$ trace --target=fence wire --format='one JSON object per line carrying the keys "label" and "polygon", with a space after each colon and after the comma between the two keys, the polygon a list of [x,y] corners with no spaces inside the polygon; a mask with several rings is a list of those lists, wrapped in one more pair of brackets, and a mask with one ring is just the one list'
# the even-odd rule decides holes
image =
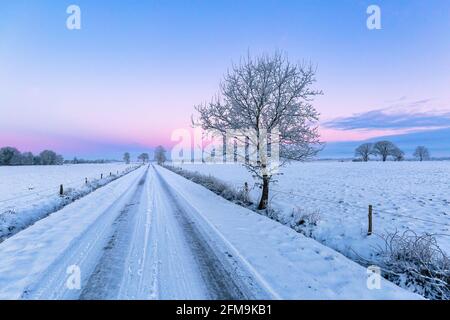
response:
{"label": "fence wire", "polygon": [[[60,184],[55,187],[51,187],[24,194],[24,193],[18,195],[7,199],[0,199],[0,203],[7,203],[16,200],[24,199],[29,198],[36,195],[49,196],[53,195],[53,193],[45,194],[53,190],[55,195],[59,194]],[[60,183],[67,187],[72,189],[75,185],[80,186],[85,185],[85,179],[87,178],[89,181],[100,180],[99,178],[102,173],[97,177],[87,177],[83,177],[78,184],[78,180],[72,180],[65,182]],[[103,178],[107,178],[110,174],[103,174]],[[130,167],[123,170],[118,174],[127,171]]]}
{"label": "fence wire", "polygon": [[[381,209],[376,209],[378,208],[374,207],[374,212],[383,213],[390,215],[394,215],[416,220],[426,222],[443,226],[447,226],[450,227],[450,224],[447,224],[440,222],[427,219],[420,218],[402,214],[397,212],[393,212]],[[277,190],[272,188],[272,191],[276,193],[291,195],[308,199],[314,200],[316,201],[329,203],[335,205],[342,205],[342,203],[337,202],[333,201],[304,195],[290,191],[289,192],[285,191]],[[367,210],[369,208],[348,203],[344,206],[351,207],[363,210]]]}

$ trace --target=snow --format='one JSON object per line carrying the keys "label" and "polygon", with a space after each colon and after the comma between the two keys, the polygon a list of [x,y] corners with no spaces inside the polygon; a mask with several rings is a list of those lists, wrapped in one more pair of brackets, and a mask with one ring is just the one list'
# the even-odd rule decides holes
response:
{"label": "snow", "polygon": [[[374,162],[364,163],[342,162],[319,162],[293,163],[280,170],[282,174],[276,177],[277,182],[272,187],[270,196],[271,200],[271,207],[282,213],[280,219],[287,224],[291,222],[293,210],[308,213],[318,212],[320,216],[319,224],[311,230],[313,237],[323,243],[351,257],[359,256],[367,258],[373,255],[382,241],[379,236],[388,231],[400,230],[412,230],[418,234],[427,233],[435,234],[439,244],[445,252],[450,253],[450,161],[434,162]],[[236,188],[241,188],[246,181],[251,187],[255,180],[242,166],[233,164],[184,164],[183,169],[212,175],[228,183]],[[367,238],[368,210],[369,204],[373,205],[373,215],[374,235]],[[256,187],[250,192],[254,201],[258,200],[260,190]]]}
{"label": "snow", "polygon": [[[75,199],[84,195],[116,178],[117,172],[119,176],[133,167],[122,163],[112,163],[110,164],[85,164],[54,166],[34,166],[0,167],[0,241],[24,228]],[[60,198],[59,193],[61,184],[63,184],[66,197]],[[87,177],[88,184],[84,183]],[[103,173],[103,179],[100,178]]]}
{"label": "snow", "polygon": [[[106,212],[115,212],[124,202],[124,196],[135,181],[141,176],[143,168],[141,168],[103,187],[57,212],[38,222],[0,244],[0,299],[19,299],[26,295],[26,289],[37,282],[44,294],[48,290],[57,292],[61,287],[65,288],[66,274],[66,268],[77,263],[77,258],[89,257],[84,265],[82,271],[87,272],[95,266],[95,254],[98,254],[98,250],[91,250],[96,241],[111,225],[115,218],[113,214],[102,214]],[[67,298],[71,298],[78,292],[68,290]],[[81,248],[79,257],[74,256],[75,248]],[[48,278],[63,279],[55,284]],[[51,293],[45,298],[52,298]],[[89,256],[91,251],[94,256]]]}
{"label": "snow", "polygon": [[[79,298],[172,299],[195,299],[214,298],[230,292],[214,285],[234,283],[249,298],[320,299],[420,299],[421,297],[406,291],[383,279],[379,290],[367,289],[367,270],[327,247],[272,220],[224,200],[206,189],[162,168],[142,167],[72,203],[6,240],[0,244],[0,299],[75,299]],[[72,265],[80,266],[82,290],[71,290],[66,286],[67,268]],[[105,292],[103,286],[110,288]]]}
{"label": "snow", "polygon": [[60,184],[64,184],[65,188],[77,188],[82,186],[85,182],[85,177],[89,180],[95,179],[99,179],[101,174],[108,175],[111,173],[115,174],[124,170],[130,166],[123,163],[111,163],[107,164],[84,164],[53,166],[0,166],[0,209],[13,207],[15,208],[40,199],[58,193]]}
{"label": "snow", "polygon": [[203,219],[204,223],[210,226],[228,246],[231,251],[240,256],[253,271],[254,275],[262,281],[265,286],[279,298],[286,299],[417,299],[421,297],[408,292],[383,279],[380,291],[367,289],[367,270],[346,258],[342,255],[312,239],[308,238],[281,224],[223,199],[202,187],[166,169],[158,168],[160,173],[178,195],[185,200],[185,205],[191,206]]}

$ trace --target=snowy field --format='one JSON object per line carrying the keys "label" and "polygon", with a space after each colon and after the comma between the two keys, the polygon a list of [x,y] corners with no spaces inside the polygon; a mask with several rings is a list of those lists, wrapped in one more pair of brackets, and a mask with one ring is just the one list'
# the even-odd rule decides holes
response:
{"label": "snowy field", "polygon": [[[22,230],[0,241],[0,298],[7,299],[241,299],[416,299],[422,298],[382,278],[379,290],[372,290],[367,286],[368,270],[345,256],[353,252],[363,256],[371,254],[379,236],[367,237],[367,203],[374,204],[374,231],[380,234],[388,230],[409,228],[419,232],[448,234],[448,185],[449,163],[343,163],[322,162],[290,165],[272,188],[272,205],[286,221],[292,220],[291,214],[298,206],[304,212],[320,212],[320,220],[311,235],[324,245],[264,216],[237,205],[176,174],[158,166],[143,166],[49,215],[41,215],[31,223],[24,223]],[[47,189],[30,190],[41,194],[25,208],[8,216],[28,217],[27,213],[38,213],[42,204],[58,196],[56,191],[45,191],[60,180],[74,188],[84,189],[84,178],[70,185],[71,178],[87,176],[92,179],[127,167],[116,164],[103,165],[21,168],[25,171],[44,170],[41,174],[22,177],[22,193],[34,181],[45,181]],[[186,169],[212,174],[240,189],[246,180],[252,186],[252,178],[242,167],[227,165],[185,165]],[[74,291],[67,284],[67,268],[74,266],[81,270],[80,288]],[[17,189],[8,196],[17,198],[18,207],[26,203]],[[440,245],[449,252],[448,238],[440,236]],[[260,190],[252,188],[251,195],[256,200]],[[55,175],[57,170],[67,170],[70,174]],[[3,215],[0,211],[0,228]],[[343,255],[328,247],[338,249]]]}
{"label": "snowy field", "polygon": [[[318,213],[319,219],[318,225],[312,229],[312,237],[348,256],[370,257],[382,243],[380,235],[397,230],[402,232],[408,229],[420,234],[425,233],[435,234],[441,248],[446,252],[450,253],[450,162],[375,162],[363,163],[341,162],[312,162],[308,163],[294,163],[282,169],[282,175],[277,177],[277,183],[272,185],[270,197],[272,208],[281,212],[281,220],[290,221],[293,213]],[[248,182],[251,188],[255,183],[252,177],[241,165],[184,164],[184,169],[212,175],[228,183],[236,188],[242,189],[244,182]],[[367,238],[368,212],[369,204],[373,205],[373,215],[374,235]],[[252,199],[257,202],[260,190],[255,186],[251,191]]]}
{"label": "snowy field", "polygon": [[[168,170],[152,167],[142,167],[52,214],[0,244],[0,299],[281,299],[419,299],[422,298],[381,278],[379,290],[371,290],[367,285],[367,270],[336,252],[278,223],[228,201]],[[67,285],[68,267],[79,269],[80,283],[78,289]]]}
{"label": "snowy field", "polygon": [[[109,164],[85,164],[54,166],[32,166],[0,167],[0,241],[12,230],[10,228],[19,229],[43,217],[61,206],[61,200],[59,196],[60,185],[63,184],[65,193],[70,192],[70,196],[77,198],[108,182],[133,166],[122,163],[111,163]],[[85,182],[87,177],[89,184]],[[103,180],[100,179],[103,173]]]}
{"label": "snowy field", "polygon": [[123,163],[112,163],[108,164],[84,164],[53,166],[26,166],[0,167],[0,211],[11,208],[18,208],[29,205],[43,198],[57,194],[62,183],[65,188],[78,188],[85,184],[85,177],[89,180],[100,179],[101,175],[117,174],[117,171],[121,172],[130,166]]}

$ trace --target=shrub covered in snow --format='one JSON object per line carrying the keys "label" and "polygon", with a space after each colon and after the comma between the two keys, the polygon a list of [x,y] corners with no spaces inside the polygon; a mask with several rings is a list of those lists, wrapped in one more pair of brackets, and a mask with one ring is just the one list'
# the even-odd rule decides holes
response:
{"label": "shrub covered in snow", "polygon": [[294,210],[293,208],[290,218],[289,224],[291,228],[309,237],[312,237],[313,228],[318,224],[321,218],[319,210],[313,211],[308,211],[301,208],[297,206]]}
{"label": "shrub covered in snow", "polygon": [[382,235],[384,246],[379,248],[379,255],[381,259],[382,266],[385,270],[389,279],[401,285],[432,299],[442,299],[446,300],[450,299],[450,258],[441,249],[438,245],[436,239],[433,235],[427,234],[419,235],[410,230],[401,233],[397,231]]}
{"label": "shrub covered in snow", "polygon": [[227,200],[246,206],[248,206],[252,204],[249,197],[248,192],[244,187],[242,190],[237,190],[231,186],[224,182],[210,175],[204,175],[197,172],[186,171],[179,167],[166,165],[164,167],[180,175],[193,182],[201,185]]}

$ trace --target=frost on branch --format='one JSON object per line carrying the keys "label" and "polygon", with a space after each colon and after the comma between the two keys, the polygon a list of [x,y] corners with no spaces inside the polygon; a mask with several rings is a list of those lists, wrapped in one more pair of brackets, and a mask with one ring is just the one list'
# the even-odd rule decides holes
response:
{"label": "frost on branch", "polygon": [[[320,144],[317,126],[318,113],[312,104],[313,98],[323,92],[311,88],[315,81],[315,68],[310,64],[293,64],[283,55],[279,53],[272,55],[265,55],[255,58],[248,57],[232,67],[225,76],[220,86],[220,94],[209,103],[195,106],[200,117],[192,122],[203,129],[225,137],[228,131],[232,129],[234,137],[239,143],[244,145],[246,151],[241,162],[252,174],[262,182],[262,194],[258,209],[266,209],[269,197],[269,184],[278,168],[291,160],[304,161],[315,155]],[[269,162],[271,157],[267,156],[276,149],[278,153],[278,158],[275,165]],[[272,139],[264,139],[265,133],[271,135]],[[250,161],[253,150],[256,161]],[[255,133],[249,136],[249,131]]]}

